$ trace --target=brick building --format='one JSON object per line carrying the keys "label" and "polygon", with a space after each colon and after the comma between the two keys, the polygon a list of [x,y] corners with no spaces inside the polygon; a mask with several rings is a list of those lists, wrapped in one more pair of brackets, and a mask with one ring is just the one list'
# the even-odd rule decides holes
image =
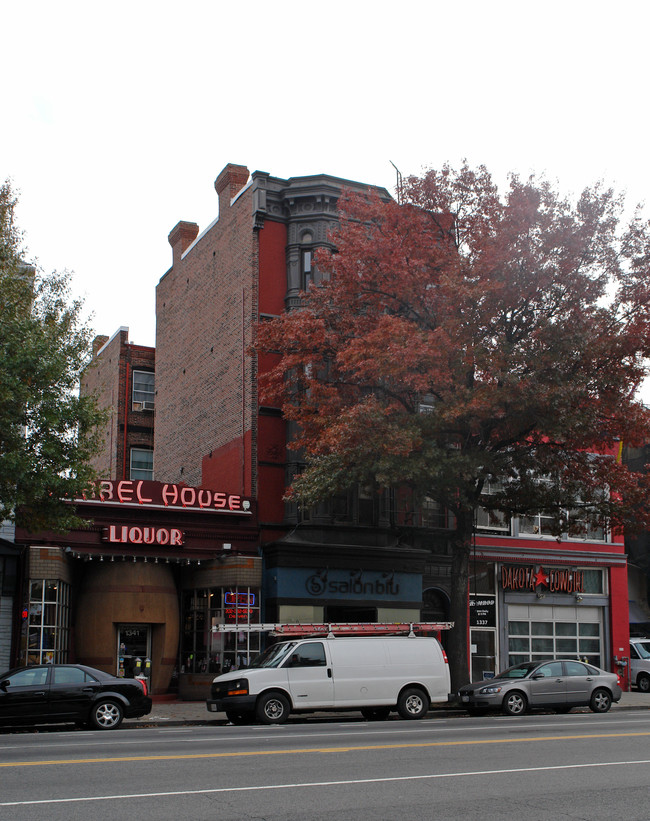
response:
{"label": "brick building", "polygon": [[94,340],[92,363],[81,379],[81,395],[97,395],[99,406],[108,410],[109,414],[103,434],[105,447],[92,463],[99,475],[107,479],[139,479],[152,480],[153,474],[155,385],[155,348],[129,343],[129,328],[122,327],[110,338],[100,335]]}
{"label": "brick building", "polygon": [[[66,539],[24,537],[31,547],[59,545],[73,569],[71,625],[86,646],[82,654],[71,641],[71,652],[109,668],[119,664],[122,633],[129,632],[153,653],[159,689],[178,679],[181,695],[204,697],[207,683],[216,671],[244,666],[260,644],[256,634],[221,632],[212,628],[222,622],[278,621],[283,622],[448,620],[451,535],[446,512],[434,506],[408,510],[391,492],[380,496],[359,487],[306,511],[283,501],[284,491],[302,466],[300,455],[288,449],[292,434],[278,408],[260,405],[256,378],[270,363],[248,355],[256,323],[300,306],[300,292],[320,278],[312,263],[315,248],[327,246],[342,189],[367,190],[367,185],[322,174],[284,179],[229,163],[217,177],[218,217],[202,231],[192,222],[180,221],[169,234],[173,263],[156,288],[156,352],[131,346],[125,328],[96,348],[96,367],[86,375],[84,390],[97,390],[114,413],[106,430],[106,453],[98,466],[109,481],[90,533],[69,534]],[[627,566],[622,537],[601,530],[584,539],[556,539],[546,533],[544,516],[497,522],[478,515],[469,597],[472,674],[474,680],[521,659],[579,655],[607,668],[628,651]],[[84,619],[94,599],[83,591],[115,593],[103,606],[104,618],[93,622],[104,647],[95,653],[84,636]],[[143,449],[152,418],[156,426],[151,489],[133,469],[132,449]],[[197,502],[209,489],[220,500],[233,497],[249,506],[205,512]],[[160,528],[183,531],[182,544],[146,544]],[[176,623],[179,649],[174,659],[162,645],[161,623],[169,640]],[[149,593],[158,589],[169,595],[169,609],[161,616]],[[169,498],[169,487],[178,488],[177,505],[137,499]],[[152,375],[141,381],[129,377],[139,371]],[[145,386],[151,399],[135,393]]]}

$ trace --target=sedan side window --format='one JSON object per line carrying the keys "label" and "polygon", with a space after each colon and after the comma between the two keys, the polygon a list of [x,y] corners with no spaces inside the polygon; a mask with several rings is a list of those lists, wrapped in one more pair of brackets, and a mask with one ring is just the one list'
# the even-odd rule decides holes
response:
{"label": "sedan side window", "polygon": [[579,662],[575,661],[565,661],[566,669],[566,674],[569,676],[586,676],[590,674],[589,668],[585,665]]}
{"label": "sedan side window", "polygon": [[546,677],[558,677],[563,675],[562,664],[561,662],[552,662],[541,667],[535,672],[535,676],[540,675]]}
{"label": "sedan side window", "polygon": [[34,668],[20,671],[11,676],[7,681],[9,686],[13,687],[28,686],[40,686],[45,684],[47,679],[48,668]]}
{"label": "sedan side window", "polygon": [[87,679],[85,672],[79,668],[71,667],[61,667],[53,669],[53,684],[83,684]]}

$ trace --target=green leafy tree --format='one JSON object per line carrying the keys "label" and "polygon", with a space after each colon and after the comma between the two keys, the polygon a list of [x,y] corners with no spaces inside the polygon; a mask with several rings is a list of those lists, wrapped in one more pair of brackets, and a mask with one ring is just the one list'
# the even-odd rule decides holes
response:
{"label": "green leafy tree", "polygon": [[12,520],[32,531],[47,529],[64,530],[80,523],[72,507],[63,500],[78,497],[94,478],[89,459],[98,449],[97,425],[103,417],[92,398],[79,397],[77,390],[81,372],[88,364],[92,350],[92,332],[81,320],[81,302],[70,299],[69,277],[67,273],[44,274],[23,262],[22,237],[15,223],[16,198],[8,181],[0,187],[0,519]]}
{"label": "green leafy tree", "polygon": [[470,553],[477,511],[549,515],[554,534],[577,533],[595,526],[642,528],[650,521],[648,477],[631,471],[616,458],[620,442],[643,443],[650,434],[650,413],[636,399],[650,351],[650,229],[639,213],[624,225],[622,199],[599,185],[585,190],[575,203],[563,198],[547,180],[511,178],[503,195],[485,168],[464,165],[456,171],[447,166],[406,182],[404,205],[361,196],[343,198],[335,253],[320,252],[317,263],[324,282],[305,293],[302,307],[258,327],[260,366],[274,362],[261,376],[263,401],[282,405],[285,418],[298,424],[294,446],[305,452],[306,468],[289,491],[306,505],[328,497],[356,482],[409,491],[417,499],[432,499],[453,514],[451,608],[455,625],[447,646],[454,687],[467,680],[468,590]]}

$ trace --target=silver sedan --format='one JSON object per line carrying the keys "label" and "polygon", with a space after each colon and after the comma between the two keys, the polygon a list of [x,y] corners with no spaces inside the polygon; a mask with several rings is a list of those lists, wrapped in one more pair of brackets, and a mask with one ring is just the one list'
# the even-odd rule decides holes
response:
{"label": "silver sedan", "polygon": [[612,703],[620,700],[622,692],[618,675],[577,660],[563,659],[540,662],[528,662],[513,666],[500,673],[493,679],[467,684],[457,692],[461,703],[472,715],[498,709],[509,715],[515,716],[524,714],[529,708],[549,708],[559,712],[568,712],[572,707],[588,706],[595,712],[603,713],[608,711]]}

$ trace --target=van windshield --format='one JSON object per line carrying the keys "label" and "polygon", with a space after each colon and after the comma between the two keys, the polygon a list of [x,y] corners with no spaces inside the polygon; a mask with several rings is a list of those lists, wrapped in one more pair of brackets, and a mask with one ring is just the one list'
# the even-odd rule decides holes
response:
{"label": "van windshield", "polygon": [[650,659],[650,642],[635,642],[634,645],[640,657],[646,659]]}
{"label": "van windshield", "polygon": [[273,645],[268,648],[261,654],[254,659],[249,666],[251,668],[274,668],[279,666],[296,645],[296,642],[286,642]]}

